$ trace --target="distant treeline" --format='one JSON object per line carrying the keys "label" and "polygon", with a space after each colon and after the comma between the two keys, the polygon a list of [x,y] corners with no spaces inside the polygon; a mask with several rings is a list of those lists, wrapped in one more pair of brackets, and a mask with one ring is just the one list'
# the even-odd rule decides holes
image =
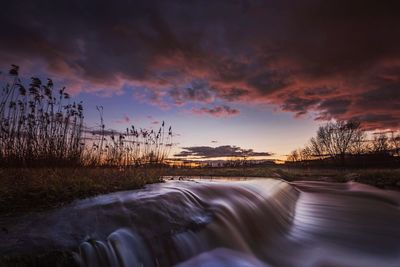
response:
{"label": "distant treeline", "polygon": [[13,64],[8,74],[0,74],[2,87],[0,94],[0,166],[14,167],[18,166],[117,166],[121,167],[132,166],[141,166],[149,164],[162,164],[167,157],[172,145],[172,129],[166,127],[164,121],[158,130],[137,129],[133,126],[128,127],[124,132],[106,129],[103,119],[103,107],[97,107],[101,123],[96,128],[88,128],[84,123],[84,108],[82,102],[77,103],[71,100],[70,95],[65,91],[65,87],[58,90],[54,88],[53,80],[49,79],[44,84],[38,77],[32,77],[29,84],[24,84],[19,76],[19,67]]}
{"label": "distant treeline", "polygon": [[338,121],[336,122],[331,122],[319,127],[316,136],[311,138],[307,145],[291,152],[287,159],[287,164],[310,166],[337,165],[342,166],[367,167],[396,167],[400,166],[400,132],[392,131],[369,133],[363,130],[359,121]]}
{"label": "distant treeline", "polygon": [[226,160],[213,160],[205,161],[193,160],[169,159],[169,167],[184,168],[233,168],[254,167],[268,167],[278,165],[272,160],[255,160],[244,158],[235,158],[237,157]]}

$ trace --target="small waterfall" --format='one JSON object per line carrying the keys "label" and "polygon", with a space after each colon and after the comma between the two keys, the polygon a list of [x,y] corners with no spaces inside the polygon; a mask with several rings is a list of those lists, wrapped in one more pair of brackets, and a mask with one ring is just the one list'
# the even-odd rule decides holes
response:
{"label": "small waterfall", "polygon": [[219,179],[212,180],[169,181],[162,184],[148,186],[143,190],[120,192],[78,202],[54,213],[41,215],[30,224],[14,226],[20,229],[30,229],[25,236],[19,236],[20,243],[6,246],[9,250],[32,246],[70,247],[80,243],[75,255],[76,260],[81,267],[177,266],[181,267],[206,266],[337,267],[341,266],[364,267],[400,267],[400,192],[386,191],[356,183],[339,184],[320,182],[302,182],[290,183],[274,179],[255,179],[231,181]]}
{"label": "small waterfall", "polygon": [[140,238],[131,231],[124,229],[119,229],[112,233],[108,238],[106,243],[94,240],[83,242],[80,246],[80,253],[81,257],[76,257],[80,265],[93,267],[97,266],[102,267],[133,266],[153,266],[153,263],[143,242]]}
{"label": "small waterfall", "polygon": [[[202,253],[207,253],[202,256],[210,260],[213,255],[222,261],[233,260],[228,255],[241,251],[245,256],[240,262],[261,262],[251,254],[258,249],[258,242],[262,242],[266,245],[274,241],[275,237],[288,232],[293,219],[296,202],[299,192],[287,183],[277,180],[269,179],[229,183],[225,182],[209,182],[191,183],[190,186],[169,187],[169,195],[172,191],[180,196],[174,196],[189,207],[201,207],[202,211],[198,214],[189,212],[192,216],[191,221],[178,232],[168,236],[169,243],[157,238],[147,242],[135,232],[135,228],[126,228],[115,231],[104,241],[88,241],[81,244],[77,258],[81,265],[90,267],[101,266],[123,267],[132,266],[171,266],[190,259]],[[183,204],[175,202],[163,207],[163,220],[175,220],[168,214]],[[207,251],[215,251],[208,256]]]}

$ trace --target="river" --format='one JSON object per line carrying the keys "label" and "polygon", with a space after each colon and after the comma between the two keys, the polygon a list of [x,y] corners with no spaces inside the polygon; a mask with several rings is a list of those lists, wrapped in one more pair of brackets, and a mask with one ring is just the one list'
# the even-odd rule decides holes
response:
{"label": "river", "polygon": [[119,192],[78,201],[58,210],[1,218],[0,224],[5,231],[0,231],[0,254],[5,255],[19,253],[37,253],[57,249],[73,249],[75,260],[83,267],[183,266],[241,266],[346,267],[378,267],[400,266],[400,192],[382,190],[358,183],[297,182],[291,183],[276,179],[256,178],[248,179],[232,178],[171,180],[167,178],[165,183],[149,185],[139,190]]}

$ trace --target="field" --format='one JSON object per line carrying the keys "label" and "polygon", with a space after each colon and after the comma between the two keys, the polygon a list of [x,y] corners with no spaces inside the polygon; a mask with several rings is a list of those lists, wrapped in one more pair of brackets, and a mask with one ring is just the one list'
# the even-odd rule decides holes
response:
{"label": "field", "polygon": [[59,207],[74,200],[116,191],[136,189],[150,183],[160,182],[159,169],[136,169],[120,170],[117,168],[81,168],[35,168],[13,169],[0,169],[0,214],[31,211],[35,211],[45,209]]}

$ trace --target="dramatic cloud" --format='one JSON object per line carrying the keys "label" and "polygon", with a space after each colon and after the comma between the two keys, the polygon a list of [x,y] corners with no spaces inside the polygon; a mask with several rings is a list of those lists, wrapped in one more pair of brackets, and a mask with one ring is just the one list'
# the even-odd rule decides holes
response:
{"label": "dramatic cloud", "polygon": [[180,105],[190,101],[195,102],[204,102],[206,103],[213,102],[214,98],[214,94],[210,90],[208,87],[208,84],[203,81],[193,81],[191,85],[191,87],[185,88],[175,88],[171,89],[168,93],[169,95],[173,100],[175,104]]}
{"label": "dramatic cloud", "polygon": [[[135,93],[136,96],[164,108],[173,105],[184,107],[189,102],[206,105],[221,103],[229,107],[230,103],[253,104],[273,104],[299,117],[311,111],[316,114],[316,119],[363,119],[365,128],[400,128],[400,35],[400,2],[391,0],[383,2],[370,0],[338,1],[315,0],[293,1],[259,1],[255,0],[229,1],[174,0],[168,1],[116,1],[112,3],[103,0],[75,1],[10,1],[2,5],[0,12],[1,35],[0,50],[0,64],[18,64],[22,66],[44,66],[48,74],[63,78],[75,90],[101,91],[108,88],[112,93],[122,89],[123,84],[146,89],[146,94]],[[216,115],[221,113],[205,107],[196,113]]]}
{"label": "dramatic cloud", "polygon": [[217,106],[210,108],[208,108],[204,107],[199,109],[193,108],[192,111],[194,114],[198,114],[201,115],[205,114],[217,117],[224,117],[237,115],[241,112],[238,110],[225,105],[221,105],[223,106]]}
{"label": "dramatic cloud", "polygon": [[184,147],[180,153],[174,155],[175,157],[194,158],[201,158],[206,159],[210,158],[229,157],[260,157],[271,156],[272,154],[268,152],[255,152],[251,149],[245,149],[235,146],[224,145],[226,146],[212,147],[206,146]]}

